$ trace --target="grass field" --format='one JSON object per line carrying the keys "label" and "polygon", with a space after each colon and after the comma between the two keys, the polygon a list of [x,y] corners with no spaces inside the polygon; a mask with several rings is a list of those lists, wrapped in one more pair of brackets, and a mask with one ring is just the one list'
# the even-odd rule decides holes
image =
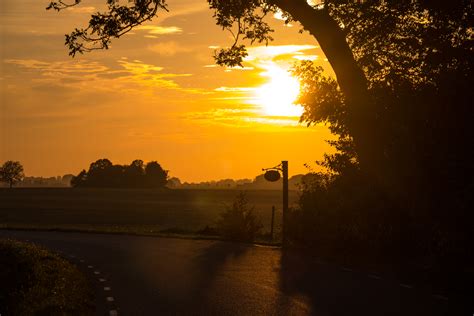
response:
{"label": "grass field", "polygon": [[[15,189],[0,189],[0,227],[36,228],[47,229],[56,228],[63,229],[149,233],[161,232],[165,231],[179,233],[195,232],[203,229],[206,225],[213,226],[226,205],[230,205],[240,190],[171,190],[119,189],[29,188],[17,188]],[[262,220],[265,232],[270,231],[271,213],[271,208],[274,204],[277,209],[275,221],[275,230],[279,229],[281,221],[281,191],[254,190],[246,192],[249,204],[254,205],[256,213]],[[290,191],[290,206],[296,203],[298,199],[297,191]]]}

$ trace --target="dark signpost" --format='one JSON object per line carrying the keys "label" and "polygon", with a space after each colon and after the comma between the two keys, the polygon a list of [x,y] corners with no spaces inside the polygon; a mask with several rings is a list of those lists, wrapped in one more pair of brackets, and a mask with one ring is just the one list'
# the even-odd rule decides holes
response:
{"label": "dark signpost", "polygon": [[288,187],[288,161],[282,161],[283,186],[283,206],[282,237],[282,242],[285,246],[287,242],[286,235],[287,237],[286,230],[288,219]]}
{"label": "dark signpost", "polygon": [[267,181],[274,182],[278,181],[279,180],[281,176],[280,177],[280,172],[277,170],[267,170],[264,175],[264,177]]}
{"label": "dark signpost", "polygon": [[[287,242],[286,237],[286,232],[285,232],[287,224],[288,210],[288,161],[282,161],[280,165],[271,168],[261,169],[265,172],[264,177],[267,181],[274,182],[278,181],[282,175],[283,179],[283,193],[282,208],[283,212],[282,227],[282,242],[284,246]],[[280,174],[281,171],[281,176]]]}

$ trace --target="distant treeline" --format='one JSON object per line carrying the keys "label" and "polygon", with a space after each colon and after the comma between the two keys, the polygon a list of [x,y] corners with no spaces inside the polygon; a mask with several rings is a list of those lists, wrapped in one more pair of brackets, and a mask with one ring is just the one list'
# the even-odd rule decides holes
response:
{"label": "distant treeline", "polygon": [[[71,174],[67,174],[63,176],[47,177],[42,177],[38,176],[38,177],[31,176],[25,177],[20,181],[15,182],[14,187],[30,188],[35,187],[70,187],[70,181],[75,176]],[[0,182],[0,188],[9,186],[8,183]]]}
{"label": "distant treeline", "polygon": [[[225,179],[214,181],[210,181],[191,183],[186,182],[182,183],[181,180],[175,177],[169,179],[167,186],[174,189],[216,189],[247,190],[282,190],[282,179],[275,182],[270,182],[264,179],[264,175],[260,174],[253,179]],[[295,175],[289,178],[289,190],[299,190],[303,181],[308,181],[308,177],[312,177],[315,175],[310,173],[306,175],[301,174]]]}
{"label": "distant treeline", "polygon": [[157,161],[152,161],[146,164],[141,160],[135,160],[129,165],[114,165],[109,159],[100,159],[90,164],[89,171],[83,170],[76,176],[71,179],[71,187],[96,187],[119,188],[163,188],[167,183],[168,171],[163,169]]}
{"label": "distant treeline", "polygon": [[63,176],[49,177],[34,177],[32,176],[28,177],[24,177],[22,181],[15,186],[22,187],[70,187],[71,179],[75,176],[71,174],[67,174]]}

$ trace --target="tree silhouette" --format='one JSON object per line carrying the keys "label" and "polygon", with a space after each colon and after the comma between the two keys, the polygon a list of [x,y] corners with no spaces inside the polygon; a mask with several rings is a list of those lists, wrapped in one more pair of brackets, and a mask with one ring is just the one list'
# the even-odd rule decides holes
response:
{"label": "tree silhouette", "polygon": [[12,188],[14,183],[17,182],[21,181],[24,177],[24,171],[23,167],[20,162],[16,161],[6,161],[2,166],[0,169],[0,180],[1,182],[5,182],[9,184],[10,188]]}
{"label": "tree silhouette", "polygon": [[[340,151],[333,155],[326,155],[323,165],[332,171],[332,175],[323,177],[304,188],[300,200],[300,208],[293,213],[288,230],[294,242],[310,245],[333,255],[354,257],[358,254],[392,260],[423,261],[430,255],[431,264],[447,274],[455,265],[460,272],[472,265],[474,258],[469,250],[474,240],[472,201],[471,191],[474,187],[474,169],[472,164],[470,143],[474,134],[472,115],[474,71],[470,39],[459,37],[457,31],[437,42],[435,51],[428,52],[422,60],[410,60],[411,54],[383,58],[387,65],[380,67],[380,74],[374,71],[368,91],[374,105],[372,111],[378,119],[372,125],[375,135],[371,144],[374,152],[384,153],[377,160],[378,179],[369,178],[360,165],[349,127],[353,119],[347,110],[348,104],[338,88],[312,62],[304,62],[295,67],[294,72],[301,80],[302,91],[298,101],[306,108],[301,120],[309,124],[326,122],[333,133],[339,136],[339,140],[331,142]],[[428,34],[449,34],[449,29],[438,27],[434,30],[411,33],[412,52],[416,51],[418,43],[429,39]],[[369,55],[366,63],[374,69],[380,66]],[[402,63],[409,76],[396,67]],[[453,36],[458,42],[443,43]]]}
{"label": "tree silhouette", "polygon": [[86,170],[82,170],[77,176],[73,176],[73,177],[71,180],[71,186],[74,187],[84,187],[86,183],[87,179],[87,174]]}
{"label": "tree silhouette", "polygon": [[142,186],[143,187],[145,185],[144,180],[145,182],[144,173],[144,164],[142,160],[136,159],[128,166],[125,166],[124,173],[124,182],[129,186],[134,187],[138,187]]}
{"label": "tree silhouette", "polygon": [[158,162],[154,161],[147,163],[146,167],[145,168],[145,182],[147,187],[155,188],[164,187],[167,183],[168,173],[169,172],[164,170]]}
{"label": "tree silhouette", "polygon": [[100,159],[90,164],[89,170],[87,173],[87,180],[88,186],[94,187],[98,187],[105,186],[109,182],[110,174],[110,170],[112,166],[112,162],[107,159]]}
{"label": "tree silhouette", "polygon": [[144,162],[138,159],[133,161],[130,165],[114,165],[109,159],[100,159],[90,164],[89,171],[83,170],[71,180],[72,187],[86,187],[129,188],[164,188],[167,182],[168,171],[163,170],[161,166],[155,161],[149,162],[144,168]]}

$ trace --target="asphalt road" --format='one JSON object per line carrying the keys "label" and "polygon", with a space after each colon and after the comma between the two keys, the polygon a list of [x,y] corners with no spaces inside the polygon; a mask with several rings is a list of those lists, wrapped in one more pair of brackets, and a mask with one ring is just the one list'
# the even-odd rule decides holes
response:
{"label": "asphalt road", "polygon": [[280,249],[225,242],[117,235],[52,232],[0,231],[0,237],[8,237],[37,243],[61,253],[81,268],[92,279],[97,291],[98,315],[365,315],[455,315],[453,300],[421,288],[377,275],[358,272],[346,267],[338,267],[311,259],[304,259],[297,255],[284,252]]}

